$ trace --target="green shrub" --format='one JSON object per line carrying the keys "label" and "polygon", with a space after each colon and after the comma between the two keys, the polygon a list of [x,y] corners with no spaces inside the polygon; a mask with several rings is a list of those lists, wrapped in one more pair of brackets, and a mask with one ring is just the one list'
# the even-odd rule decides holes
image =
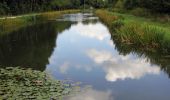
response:
{"label": "green shrub", "polygon": [[132,10],[129,12],[136,16],[140,16],[145,17],[146,16],[150,16],[150,11],[148,9],[142,8],[136,8]]}
{"label": "green shrub", "polygon": [[129,10],[135,8],[139,6],[139,0],[124,0],[124,8]]}

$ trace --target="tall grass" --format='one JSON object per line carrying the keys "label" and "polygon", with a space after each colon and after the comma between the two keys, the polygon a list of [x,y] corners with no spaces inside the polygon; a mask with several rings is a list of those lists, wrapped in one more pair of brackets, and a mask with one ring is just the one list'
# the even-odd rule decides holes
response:
{"label": "tall grass", "polygon": [[94,13],[98,16],[99,16],[102,21],[109,26],[111,26],[113,21],[117,20],[119,18],[117,16],[113,16],[112,14],[105,10],[98,10]]}
{"label": "tall grass", "polygon": [[119,40],[119,41],[124,43],[138,45],[140,47],[145,47],[147,49],[157,48],[162,47],[162,43],[164,40],[164,36],[166,33],[166,31],[158,27],[154,26],[150,26],[146,24],[140,25],[142,24],[134,23],[128,23],[130,24],[126,24],[123,26],[118,30],[117,31],[117,35],[116,35]]}
{"label": "tall grass", "polygon": [[167,38],[168,35],[170,35],[170,30],[160,26],[161,25],[145,23],[141,21],[139,21],[135,19],[133,20],[134,19],[129,20],[129,19],[123,16],[119,15],[115,15],[112,13],[105,10],[99,10],[95,13],[100,17],[103,22],[107,24],[112,32],[112,34],[115,38],[115,40],[127,45],[133,45],[136,47],[146,50],[161,49],[166,52],[169,53],[170,53],[170,38]]}

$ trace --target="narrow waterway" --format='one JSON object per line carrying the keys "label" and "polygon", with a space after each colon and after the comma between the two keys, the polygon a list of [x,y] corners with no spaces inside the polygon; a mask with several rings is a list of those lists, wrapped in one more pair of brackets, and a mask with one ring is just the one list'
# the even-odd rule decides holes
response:
{"label": "narrow waterway", "polygon": [[103,24],[100,20],[91,13],[83,14],[79,13],[77,14],[73,14],[65,15],[61,18],[54,21],[50,21],[46,23],[35,24],[35,25],[22,28],[7,35],[0,36],[0,66],[18,66],[36,69],[37,70],[46,71],[55,78],[58,79],[63,80],[67,79],[72,80],[75,82],[81,82],[82,86],[90,85],[90,87],[83,91],[72,96],[66,97],[65,100],[170,100],[170,78],[169,80],[170,73],[170,58],[158,58],[160,54],[151,54],[132,51],[129,51],[129,49],[121,47],[121,44],[115,43],[107,26]]}

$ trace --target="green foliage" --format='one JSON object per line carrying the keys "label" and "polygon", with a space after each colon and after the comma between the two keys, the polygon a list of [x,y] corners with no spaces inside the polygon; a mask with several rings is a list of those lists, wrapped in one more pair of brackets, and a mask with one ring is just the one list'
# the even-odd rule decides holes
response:
{"label": "green foliage", "polygon": [[7,14],[7,13],[9,9],[6,3],[0,3],[0,16]]}
{"label": "green foliage", "polygon": [[107,6],[108,4],[108,0],[85,0],[85,2],[86,4],[91,6],[95,8],[103,8]]}
{"label": "green foliage", "polygon": [[147,16],[151,16],[151,14],[148,9],[142,8],[140,8],[138,7],[133,9],[129,12],[132,14],[136,16],[140,16],[144,17]]}
{"label": "green foliage", "polygon": [[36,12],[40,12],[54,10],[69,9],[78,8],[80,5],[80,0],[1,0],[0,3],[0,15],[6,15],[4,14],[8,15],[6,14],[10,15],[9,14],[11,15],[22,14]]}
{"label": "green foliage", "polygon": [[122,5],[124,4],[123,0],[118,0],[116,4],[115,3],[115,8],[123,9],[124,6]]}
{"label": "green foliage", "polygon": [[141,4],[141,8],[142,7],[149,9],[152,9],[150,10],[158,12],[163,13],[161,12],[166,13],[170,13],[170,9],[169,11],[170,7],[170,1],[168,0],[139,0],[139,4]]}
{"label": "green foliage", "polygon": [[62,83],[61,81],[51,79],[45,72],[42,72],[29,69],[24,69],[16,68],[8,67],[10,68],[0,69],[0,95],[1,99],[9,99],[7,100],[16,99],[18,100],[22,99],[41,100],[43,99],[47,100],[51,98],[52,99],[58,99],[72,91],[72,89],[70,86],[70,85]]}
{"label": "green foliage", "polygon": [[85,5],[88,5],[88,7],[99,8],[101,8],[108,7],[108,3],[109,3],[112,1],[108,2],[108,0],[1,0],[0,3],[0,15],[5,15],[9,14],[11,15],[22,14],[36,12],[41,12],[45,11],[58,10],[71,9],[80,8]]}
{"label": "green foliage", "polygon": [[124,5],[123,3],[124,8],[128,9],[132,9],[138,7],[139,5],[139,1],[141,0],[124,0]]}
{"label": "green foliage", "polygon": [[117,0],[117,2],[115,6],[116,9],[120,8],[119,9],[125,8],[123,9],[128,10],[130,10],[138,8],[138,7],[146,9],[149,9],[149,11],[160,13],[170,13],[170,1],[168,0]]}

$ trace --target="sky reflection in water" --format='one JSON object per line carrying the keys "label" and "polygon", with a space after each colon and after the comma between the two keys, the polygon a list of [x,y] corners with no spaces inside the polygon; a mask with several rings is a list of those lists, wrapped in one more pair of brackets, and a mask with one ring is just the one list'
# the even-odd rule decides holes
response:
{"label": "sky reflection in water", "polygon": [[151,99],[158,100],[168,100],[170,91],[170,86],[168,85],[170,82],[167,76],[163,73],[158,65],[152,65],[148,59],[144,57],[139,57],[136,55],[131,53],[131,54],[124,56],[119,54],[119,53],[115,48],[114,42],[110,39],[111,37],[108,28],[99,21],[93,23],[83,24],[82,19],[81,21],[79,17],[78,23],[73,25],[68,29],[62,32],[58,37],[56,41],[56,46],[53,53],[49,59],[49,63],[47,66],[46,70],[50,72],[52,76],[58,79],[64,79],[68,78],[75,81],[79,81],[84,83],[88,85],[92,85],[93,87],[78,94],[73,97],[66,98],[66,100],[153,100]]}

